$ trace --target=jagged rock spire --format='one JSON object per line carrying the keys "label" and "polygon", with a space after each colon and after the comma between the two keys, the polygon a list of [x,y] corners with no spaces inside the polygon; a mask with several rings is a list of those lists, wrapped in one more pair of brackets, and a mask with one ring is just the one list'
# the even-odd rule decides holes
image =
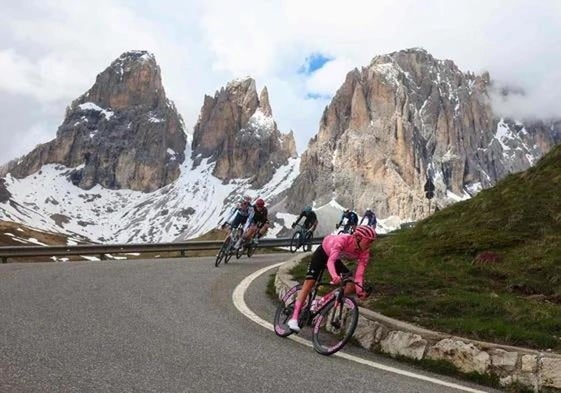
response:
{"label": "jagged rock spire", "polygon": [[36,148],[21,160],[10,172],[16,177],[25,177],[37,171],[45,164],[58,163],[71,167],[84,166],[73,171],[69,178],[76,185],[88,189],[98,184],[111,189],[127,188],[135,190],[152,191],[172,182],[179,176],[179,165],[184,159],[186,140],[182,121],[173,104],[166,98],[161,79],[160,70],[153,55],[145,51],[131,51],[122,54],[106,69],[98,75],[93,86],[68,107],[64,121],[59,128],[55,139]]}
{"label": "jagged rock spire", "polygon": [[286,163],[288,158],[297,156],[293,134],[282,135],[273,119],[267,90],[265,87],[258,98],[254,79],[248,78],[233,80],[215,93],[214,97],[206,96],[194,131],[192,149],[196,166],[203,159],[208,158],[216,163],[213,174],[224,181],[234,178],[244,178],[251,177],[254,185],[260,185],[270,180],[276,168]]}
{"label": "jagged rock spire", "polygon": [[269,101],[269,97],[267,87],[264,87],[261,92],[260,96],[259,97],[259,107],[265,116],[271,116],[272,118],[272,110]]}

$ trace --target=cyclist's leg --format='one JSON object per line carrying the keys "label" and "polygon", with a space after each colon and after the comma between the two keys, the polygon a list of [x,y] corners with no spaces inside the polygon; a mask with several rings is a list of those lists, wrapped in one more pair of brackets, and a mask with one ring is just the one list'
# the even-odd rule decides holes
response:
{"label": "cyclist's leg", "polygon": [[243,230],[243,225],[244,225],[247,218],[239,214],[238,213],[232,222],[231,228],[234,230],[238,231],[237,235],[237,241],[235,245],[234,246],[233,244],[234,248],[240,247],[239,246],[241,242],[241,236],[240,236]]}
{"label": "cyclist's leg", "polygon": [[319,276],[325,267],[327,262],[328,256],[320,245],[316,250],[312,256],[311,262],[309,263],[305,281],[301,290],[300,291],[296,300],[293,314],[289,323],[289,327],[294,330],[297,330],[297,323],[300,312],[305,301],[314,284],[318,280]]}
{"label": "cyclist's leg", "polygon": [[252,222],[246,231],[243,235],[243,238],[246,242],[252,239],[255,234],[257,230],[257,226],[255,222]]}
{"label": "cyclist's leg", "polygon": [[[352,273],[347,267],[340,259],[335,262],[335,266],[337,274],[344,278],[342,279],[348,278],[352,276]],[[344,290],[344,294],[346,295],[350,295],[354,293],[355,292],[355,288],[353,283],[347,283]]]}
{"label": "cyclist's leg", "polygon": [[258,238],[260,238],[265,235],[269,227],[269,225],[268,221],[265,221],[261,226],[260,230],[259,228]]}

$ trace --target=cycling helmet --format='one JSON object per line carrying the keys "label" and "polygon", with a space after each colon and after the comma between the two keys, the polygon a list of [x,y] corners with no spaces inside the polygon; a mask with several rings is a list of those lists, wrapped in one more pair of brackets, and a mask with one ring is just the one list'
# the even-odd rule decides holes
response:
{"label": "cycling helmet", "polygon": [[305,206],[303,210],[305,212],[310,212],[312,211],[312,207],[310,206]]}
{"label": "cycling helmet", "polygon": [[354,232],[354,237],[359,236],[367,239],[372,240],[376,239],[376,233],[374,229],[366,225],[359,225],[361,226],[357,226]]}
{"label": "cycling helmet", "polygon": [[255,201],[255,205],[259,207],[264,207],[265,203],[263,199],[260,198]]}
{"label": "cycling helmet", "polygon": [[371,208],[367,208],[366,211],[367,212],[371,212]]}
{"label": "cycling helmet", "polygon": [[349,209],[345,209],[344,212],[344,213],[348,213],[351,211]]}

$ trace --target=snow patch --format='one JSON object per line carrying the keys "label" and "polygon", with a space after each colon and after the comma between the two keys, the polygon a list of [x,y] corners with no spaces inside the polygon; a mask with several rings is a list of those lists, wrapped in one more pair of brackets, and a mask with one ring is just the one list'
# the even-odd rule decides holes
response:
{"label": "snow patch", "polygon": [[108,121],[114,114],[114,112],[107,110],[104,109],[92,102],[85,102],[87,103],[80,104],[78,107],[83,111],[94,111],[101,112],[105,117]]}

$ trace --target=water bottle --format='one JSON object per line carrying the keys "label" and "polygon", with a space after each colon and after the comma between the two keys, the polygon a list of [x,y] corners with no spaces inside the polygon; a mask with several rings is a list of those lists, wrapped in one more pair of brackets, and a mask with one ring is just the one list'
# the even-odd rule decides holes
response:
{"label": "water bottle", "polygon": [[321,300],[317,298],[312,301],[311,308],[310,307],[311,312],[316,312],[321,306],[320,301]]}

